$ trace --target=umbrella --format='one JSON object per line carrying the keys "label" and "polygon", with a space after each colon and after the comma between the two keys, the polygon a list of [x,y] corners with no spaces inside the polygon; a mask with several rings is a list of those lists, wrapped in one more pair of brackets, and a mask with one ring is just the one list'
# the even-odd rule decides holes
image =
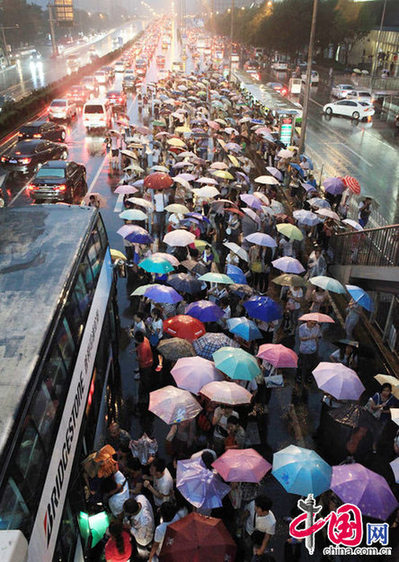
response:
{"label": "umbrella", "polygon": [[191,272],[197,273],[198,275],[202,275],[208,271],[207,266],[202,262],[201,261],[197,262],[197,261],[193,259],[189,259],[181,262],[181,265]]}
{"label": "umbrella", "polygon": [[315,197],[308,200],[309,205],[313,207],[324,208],[330,208],[330,203],[325,199],[323,199],[319,197]]}
{"label": "umbrella", "polygon": [[196,352],[193,347],[191,343],[183,339],[179,338],[172,338],[168,339],[165,339],[160,342],[157,347],[160,354],[166,359],[170,361],[175,361],[183,357],[192,357],[196,356]]}
{"label": "umbrella", "polygon": [[298,171],[301,177],[304,178],[304,174],[303,170],[299,164],[295,163],[290,163],[291,168],[292,168]]}
{"label": "umbrella", "polygon": [[137,180],[132,184],[133,186],[133,187],[141,189],[144,187],[144,179],[141,179]]}
{"label": "umbrella", "polygon": [[159,284],[155,284],[154,286],[149,288],[145,291],[144,296],[158,303],[165,303],[174,304],[181,301],[182,297],[171,287],[164,285]]}
{"label": "umbrella", "polygon": [[299,228],[294,225],[287,223],[276,224],[278,225],[276,227],[278,231],[279,232],[288,238],[292,240],[296,240],[300,241],[303,240],[303,235]]}
{"label": "umbrella", "polygon": [[200,459],[177,460],[176,484],[177,488],[188,501],[197,508],[206,508],[211,509],[221,507],[223,497],[229,493],[230,487],[224,483],[216,473],[206,468]]}
{"label": "umbrella", "polygon": [[357,463],[333,466],[332,473],[331,488],[338,497],[345,503],[349,502],[358,506],[363,515],[385,521],[398,505],[398,503],[387,482],[381,475],[374,472]]}
{"label": "umbrella", "polygon": [[141,285],[134,290],[132,294],[131,292],[131,296],[144,296],[145,292],[148,288],[156,286],[160,286],[160,284],[154,283],[150,284]]}
{"label": "umbrella", "polygon": [[121,150],[120,153],[126,156],[131,159],[138,159],[138,158],[137,154],[130,150]]}
{"label": "umbrella", "polygon": [[178,267],[179,265],[179,261],[176,257],[171,254],[161,252],[157,252],[151,255],[152,258],[160,258],[169,261],[174,267]]}
{"label": "umbrella", "polygon": [[211,517],[206,517],[194,512],[173,523],[168,525],[160,556],[160,562],[201,562],[205,560],[209,562],[231,561],[235,559],[236,547],[235,543],[221,520]]}
{"label": "umbrella", "polygon": [[205,334],[205,326],[199,320],[188,315],[178,315],[163,321],[163,328],[164,332],[175,337],[178,337],[190,341],[192,341]]}
{"label": "umbrella", "polygon": [[200,292],[202,289],[202,285],[200,281],[195,277],[189,274],[185,273],[177,273],[169,276],[167,282],[171,286],[178,291],[182,293],[194,294]]}
{"label": "umbrella", "polygon": [[274,260],[271,262],[274,267],[286,273],[290,273],[299,274],[304,272],[305,270],[301,263],[297,259],[287,256],[285,256]]}
{"label": "umbrella", "polygon": [[257,191],[256,190],[253,194],[253,195],[264,203],[264,205],[269,205],[270,203],[269,199],[267,197],[264,193]]}
{"label": "umbrella", "polygon": [[252,396],[250,392],[238,384],[233,382],[225,381],[216,381],[207,384],[201,388],[200,393],[214,403],[218,403],[231,405],[248,404],[252,401]]}
{"label": "umbrella", "polygon": [[286,347],[281,344],[274,344],[264,344],[260,346],[258,352],[257,357],[263,359],[277,368],[297,368],[298,358],[297,354],[291,349]]}
{"label": "umbrella", "polygon": [[160,172],[169,173],[169,169],[165,166],[161,165],[155,165],[151,167],[150,170],[156,172],[156,171]]}
{"label": "umbrella", "polygon": [[314,313],[309,313],[305,314],[300,317],[299,318],[300,321],[310,321],[320,323],[334,323],[335,321],[329,316],[328,315],[316,312],[312,312]]}
{"label": "umbrella", "polygon": [[167,144],[171,145],[170,146],[182,148],[186,147],[186,143],[182,140],[178,138],[173,137],[166,140]]}
{"label": "umbrella", "polygon": [[390,465],[394,474],[395,479],[395,483],[399,483],[399,457],[396,458],[396,459],[390,462]]}
{"label": "umbrella", "polygon": [[229,277],[234,281],[234,283],[242,284],[246,284],[247,280],[245,275],[241,268],[238,268],[240,267],[234,265],[228,264],[226,268],[226,272]]}
{"label": "umbrella", "polygon": [[165,210],[170,213],[184,214],[189,213],[189,209],[184,205],[175,203],[175,204],[166,205]]}
{"label": "umbrella", "polygon": [[372,311],[374,306],[371,297],[361,288],[357,286],[353,285],[345,285],[348,292],[354,301],[359,305],[364,308],[368,311]]}
{"label": "umbrella", "polygon": [[188,246],[188,245],[193,243],[195,239],[195,235],[185,230],[179,229],[174,230],[168,233],[164,236],[163,240],[167,245],[177,247],[177,246],[182,247]]}
{"label": "umbrella", "polygon": [[254,182],[259,183],[265,185],[277,185],[280,183],[278,179],[271,175],[270,176],[264,175],[263,175],[255,178]]}
{"label": "umbrella", "polygon": [[257,360],[252,355],[240,348],[227,347],[223,347],[212,354],[216,367],[230,378],[238,380],[252,380],[261,373]]}
{"label": "umbrella", "polygon": [[365,388],[355,371],[340,363],[320,362],[316,368],[312,372],[316,381],[318,388],[331,395],[338,400],[358,400]]}
{"label": "umbrella", "polygon": [[361,191],[361,187],[359,181],[353,177],[349,176],[345,176],[341,178],[340,178],[346,187],[355,194],[359,195]]}
{"label": "umbrella", "polygon": [[374,377],[382,386],[384,383],[388,383],[391,385],[392,389],[392,393],[395,397],[399,399],[399,380],[395,377],[390,375],[380,374],[379,374]]}
{"label": "umbrella", "polygon": [[231,449],[222,454],[212,465],[215,470],[220,474],[225,481],[230,482],[248,482],[259,483],[265,475],[273,466],[257,452],[253,448],[237,450]]}
{"label": "umbrella", "polygon": [[279,158],[288,159],[295,155],[294,154],[291,150],[285,149],[283,149],[279,151],[277,155]]}
{"label": "umbrella", "polygon": [[132,243],[147,244],[151,244],[153,241],[153,239],[145,229],[138,226],[136,226],[136,230],[132,231],[124,237],[126,240]]}
{"label": "umbrella", "polygon": [[233,242],[224,242],[223,245],[233,252],[235,254],[239,256],[242,260],[247,261],[248,261],[248,255],[246,251],[237,244]]}
{"label": "umbrella", "polygon": [[273,248],[278,246],[275,240],[269,235],[259,232],[255,232],[245,237],[245,240],[251,243],[261,246]]}
{"label": "umbrella", "polygon": [[116,260],[121,259],[119,260],[127,261],[127,257],[121,252],[117,250],[113,249],[111,249],[110,252],[111,258],[112,260]]}
{"label": "umbrella", "polygon": [[323,289],[329,291],[340,294],[345,294],[345,289],[343,285],[337,280],[333,278],[325,276],[316,276],[309,279],[310,283]]}
{"label": "umbrella", "polygon": [[201,300],[189,304],[186,308],[185,313],[204,322],[214,322],[218,320],[223,317],[224,313],[222,309],[219,306],[212,302],[207,300]]}
{"label": "umbrella", "polygon": [[215,367],[213,362],[198,356],[196,357],[189,357],[179,359],[171,371],[171,373],[178,387],[189,391],[197,395],[198,395],[202,387],[211,382],[223,380],[223,376]]}
{"label": "umbrella", "polygon": [[266,167],[266,170],[274,177],[278,180],[281,181],[283,181],[283,175],[281,172],[281,171],[274,167]]}
{"label": "umbrella", "polygon": [[240,195],[240,199],[244,202],[250,207],[254,208],[255,209],[261,209],[262,207],[261,201],[256,196],[249,194],[245,193]]}
{"label": "umbrella", "polygon": [[138,174],[144,173],[145,170],[136,164],[132,163],[133,164],[130,164],[123,169],[125,171],[134,171],[140,173]]}
{"label": "umbrella", "polygon": [[264,296],[254,296],[245,302],[244,301],[244,306],[248,314],[253,318],[261,320],[265,322],[271,322],[278,319],[282,318],[282,309],[275,301],[268,297]]}
{"label": "umbrella", "polygon": [[332,469],[315,451],[292,445],[291,445],[273,454],[273,468],[272,473],[279,482],[280,482],[287,492],[304,496],[311,494],[318,496],[330,488]]}
{"label": "umbrella", "polygon": [[225,170],[215,170],[211,172],[217,177],[228,180],[234,180],[234,176],[229,172]]}
{"label": "umbrella", "polygon": [[363,231],[363,227],[357,222],[351,219],[346,219],[342,220],[342,222],[350,226],[354,229],[358,231]]}
{"label": "umbrella", "polygon": [[316,212],[319,216],[330,218],[337,221],[341,220],[338,214],[328,208],[323,208],[321,209],[317,209]]}
{"label": "umbrella", "polygon": [[214,283],[223,284],[231,284],[235,282],[228,276],[228,275],[220,273],[213,272],[209,272],[199,277],[199,281],[214,282]]}
{"label": "umbrella", "polygon": [[90,198],[93,196],[95,198],[95,202],[99,204],[99,208],[105,208],[107,205],[106,200],[103,196],[96,192],[89,192],[91,193],[87,193],[83,199],[83,201],[87,206],[90,202]]}
{"label": "umbrella", "polygon": [[392,421],[398,425],[399,425],[399,408],[390,408],[390,412]]}
{"label": "umbrella", "polygon": [[341,178],[336,177],[332,177],[325,180],[324,179],[323,185],[325,189],[325,191],[333,195],[337,195],[342,194],[342,193],[345,189],[345,185],[342,180]]}
{"label": "umbrella", "polygon": [[196,180],[196,183],[212,185],[218,185],[218,181],[213,178],[204,177],[200,177],[200,178]]}
{"label": "umbrella", "polygon": [[199,199],[200,198],[213,198],[219,195],[220,195],[220,193],[218,189],[211,185],[205,185],[204,187],[197,189],[193,189],[193,191]]}
{"label": "umbrella", "polygon": [[208,126],[213,129],[218,130],[220,129],[220,124],[215,121],[208,121]]}
{"label": "umbrella", "polygon": [[234,167],[238,168],[240,167],[240,163],[236,157],[230,154],[227,155],[227,156],[231,162]]}
{"label": "umbrella", "polygon": [[119,218],[123,219],[124,220],[140,221],[144,221],[148,219],[147,215],[142,211],[141,210],[133,209],[128,209],[119,214]]}
{"label": "umbrella", "polygon": [[307,226],[313,226],[319,223],[320,222],[320,218],[314,213],[313,212],[302,209],[301,210],[297,210],[293,212],[293,217],[299,222],[297,223],[303,224]]}
{"label": "umbrella", "polygon": [[229,169],[227,168],[229,167],[226,163],[222,162],[214,162],[210,165],[210,169],[223,170]]}
{"label": "umbrella", "polygon": [[243,317],[235,317],[227,320],[227,326],[230,332],[240,337],[246,341],[251,341],[256,339],[260,339],[263,337],[262,334],[255,323],[247,318]]}
{"label": "umbrella", "polygon": [[146,258],[138,264],[141,268],[148,272],[153,273],[164,274],[173,271],[174,267],[169,261],[163,258],[151,256]]}
{"label": "umbrella", "polygon": [[146,177],[144,180],[144,187],[148,189],[152,189],[159,190],[168,188],[173,185],[174,181],[169,175],[163,172],[154,172]]}
{"label": "umbrella", "polygon": [[139,197],[131,197],[126,200],[128,201],[135,205],[143,207],[152,211],[154,210],[154,206],[151,202],[146,200]]}
{"label": "umbrella", "polygon": [[117,186],[114,192],[114,193],[121,194],[133,194],[138,192],[138,189],[135,187],[131,185],[119,185],[121,186]]}
{"label": "umbrella", "polygon": [[292,274],[283,274],[271,280],[274,283],[283,286],[305,287],[306,285],[306,280],[298,275]]}
{"label": "umbrella", "polygon": [[206,333],[205,335],[199,338],[193,342],[193,347],[197,354],[202,357],[211,360],[213,359],[213,353],[223,347],[234,347],[238,348],[239,344],[224,334],[222,333]]}
{"label": "umbrella", "polygon": [[200,405],[190,392],[169,385],[158,390],[150,392],[149,397],[150,397],[148,410],[152,412],[163,420],[166,424],[172,424],[195,418],[202,409]]}

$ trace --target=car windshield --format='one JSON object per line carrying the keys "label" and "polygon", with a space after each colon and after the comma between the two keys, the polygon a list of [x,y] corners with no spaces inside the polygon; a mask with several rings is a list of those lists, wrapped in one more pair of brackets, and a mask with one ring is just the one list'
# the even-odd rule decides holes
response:
{"label": "car windshield", "polygon": [[36,178],[65,178],[65,169],[63,168],[49,168],[43,167],[38,170],[38,171],[36,175]]}
{"label": "car windshield", "polygon": [[104,111],[103,107],[104,106],[94,104],[86,106],[84,111],[86,114],[90,114],[103,113]]}
{"label": "car windshield", "polygon": [[365,102],[359,102],[359,106],[360,105],[364,107],[369,107],[370,105],[369,103]]}
{"label": "car windshield", "polygon": [[51,106],[54,107],[65,107],[67,104],[68,103],[64,100],[55,100],[51,102]]}
{"label": "car windshield", "polygon": [[38,133],[40,128],[39,126],[27,125],[20,128],[20,133],[27,134],[31,134]]}

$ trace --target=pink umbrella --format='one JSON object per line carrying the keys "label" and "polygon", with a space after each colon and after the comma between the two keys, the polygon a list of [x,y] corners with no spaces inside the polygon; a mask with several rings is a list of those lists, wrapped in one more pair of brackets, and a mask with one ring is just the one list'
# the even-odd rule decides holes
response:
{"label": "pink umbrella", "polygon": [[150,392],[149,410],[155,414],[168,424],[179,423],[183,421],[195,418],[202,409],[200,405],[190,392],[169,385],[158,390]]}
{"label": "pink umbrella", "polygon": [[198,356],[196,357],[187,357],[179,359],[171,371],[171,373],[179,388],[186,390],[198,395],[202,387],[211,382],[224,380],[223,376],[215,367],[213,362]]}
{"label": "pink umbrella", "polygon": [[265,475],[273,466],[257,452],[253,448],[237,450],[232,449],[228,450],[213,463],[212,465],[226,482],[246,482],[259,483]]}
{"label": "pink umbrella", "polygon": [[316,381],[318,388],[331,395],[338,400],[358,400],[365,388],[355,371],[340,363],[324,362],[320,362],[316,368],[312,372]]}
{"label": "pink umbrella", "polygon": [[280,368],[297,368],[298,356],[292,349],[288,348],[281,344],[264,344],[259,347],[259,351],[257,357],[265,360],[274,366]]}
{"label": "pink umbrella", "polygon": [[218,182],[213,178],[202,177],[195,181],[198,183],[212,185],[218,185]]}
{"label": "pink umbrella", "polygon": [[225,381],[216,381],[207,384],[201,389],[200,393],[205,396],[213,402],[232,405],[244,404],[248,404],[251,402],[252,396],[246,389],[236,383]]}
{"label": "pink umbrella", "polygon": [[196,176],[192,174],[188,173],[184,173],[180,174],[174,178],[176,182],[177,180],[177,178],[183,179],[187,181],[192,181],[196,179]]}
{"label": "pink umbrella", "polygon": [[136,187],[129,185],[120,185],[115,189],[114,193],[121,194],[133,194],[139,191]]}
{"label": "pink umbrella", "polygon": [[251,209],[247,208],[243,208],[242,211],[248,215],[252,220],[258,224],[260,224],[261,221],[259,216]]}
{"label": "pink umbrella", "polygon": [[335,321],[328,315],[316,312],[312,313],[309,313],[305,314],[300,317],[299,318],[300,321],[311,321],[319,323],[335,323]]}
{"label": "pink umbrella", "polygon": [[168,233],[164,236],[163,240],[167,245],[176,247],[176,246],[180,247],[184,247],[189,245],[193,243],[195,239],[195,235],[188,231],[181,229],[177,229]]}
{"label": "pink umbrella", "polygon": [[228,169],[229,166],[226,163],[222,162],[215,162],[210,165],[211,170],[212,169],[224,170]]}

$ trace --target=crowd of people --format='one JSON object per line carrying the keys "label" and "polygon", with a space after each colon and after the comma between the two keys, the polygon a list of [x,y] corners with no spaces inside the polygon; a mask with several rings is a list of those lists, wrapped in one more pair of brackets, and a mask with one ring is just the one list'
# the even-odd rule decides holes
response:
{"label": "crowd of people", "polygon": [[[112,167],[124,169],[117,192],[124,195],[122,234],[133,317],[130,336],[137,362],[131,374],[138,388],[133,412],[144,433],[137,441],[115,422],[111,424],[105,447],[91,458],[86,467],[88,502],[101,501],[112,516],[105,546],[106,561],[146,559],[153,562],[161,558],[167,528],[192,513],[221,518],[237,546],[237,560],[257,562],[276,559],[299,560],[305,546],[288,537],[280,553],[272,543],[277,528],[272,501],[262,486],[271,475],[248,481],[225,481],[214,466],[227,451],[241,451],[253,446],[264,454],[263,431],[272,394],[285,385],[292,385],[292,405],[307,405],[309,389],[315,386],[315,369],[322,360],[359,371],[359,343],[355,340],[362,307],[354,297],[349,301],[345,323],[334,348],[324,345],[337,318],[332,305],[327,266],[335,259],[330,241],[338,229],[360,230],[367,224],[372,200],[366,199],[360,204],[358,222],[347,218],[348,202],[356,188],[339,178],[331,178],[321,187],[313,176],[311,159],[299,153],[295,146],[285,147],[279,140],[274,116],[252,100],[251,96],[208,65],[189,75],[176,73],[148,86],[142,109],[148,126],[120,126],[118,150],[114,147]],[[232,383],[249,393],[247,400],[211,399],[200,389],[192,394],[200,408],[192,415],[183,407],[170,423],[165,440],[160,444],[154,434],[155,393],[171,387],[187,389],[174,372],[184,358],[216,361],[214,353],[228,349],[248,352],[256,362],[254,377],[240,368],[233,374],[221,367],[213,380]],[[390,409],[398,404],[388,382],[366,404],[372,451],[377,452],[381,436],[390,417]],[[182,483],[182,468],[189,459],[199,472],[198,482],[211,482],[219,492],[217,504],[196,502]],[[358,403],[361,392],[354,402],[323,391],[320,425],[314,437],[316,444],[323,440],[329,411]],[[325,513],[343,500],[329,490],[321,498]],[[292,352],[294,364],[286,365],[272,354],[282,347],[284,353]],[[356,462],[358,440],[338,461]],[[254,442],[248,428],[256,422],[260,439]],[[189,337],[183,335],[195,319],[198,323]],[[191,376],[201,378],[200,363]],[[327,544],[320,534],[317,549]]]}

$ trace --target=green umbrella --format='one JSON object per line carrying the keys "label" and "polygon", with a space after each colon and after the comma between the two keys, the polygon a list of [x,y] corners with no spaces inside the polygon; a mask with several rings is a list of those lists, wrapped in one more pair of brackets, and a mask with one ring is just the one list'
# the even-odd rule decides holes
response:
{"label": "green umbrella", "polygon": [[166,126],[166,122],[162,120],[163,121],[159,120],[154,120],[152,123],[153,126],[165,127]]}
{"label": "green umbrella", "polygon": [[219,273],[209,272],[199,277],[200,282],[201,281],[212,282],[222,284],[233,284],[234,282],[230,277],[224,274]]}
{"label": "green umbrella", "polygon": [[333,278],[326,276],[316,276],[309,279],[310,283],[325,290],[340,294],[345,294],[346,291],[343,285],[337,280]]}
{"label": "green umbrella", "polygon": [[153,256],[145,259],[137,265],[148,272],[152,273],[163,274],[169,273],[169,272],[174,270],[174,268],[168,260],[158,257],[153,257]]}
{"label": "green umbrella", "polygon": [[228,347],[223,347],[213,353],[213,358],[216,368],[232,379],[239,380],[252,380],[261,373],[261,371],[256,358],[240,348]]}
{"label": "green umbrella", "polygon": [[147,289],[157,285],[159,284],[144,284],[146,285],[142,285],[136,288],[130,296],[143,296],[145,292]]}
{"label": "green umbrella", "polygon": [[282,234],[288,238],[292,240],[296,240],[300,241],[303,240],[303,235],[299,228],[289,223],[280,223],[282,224],[277,224],[277,230]]}

